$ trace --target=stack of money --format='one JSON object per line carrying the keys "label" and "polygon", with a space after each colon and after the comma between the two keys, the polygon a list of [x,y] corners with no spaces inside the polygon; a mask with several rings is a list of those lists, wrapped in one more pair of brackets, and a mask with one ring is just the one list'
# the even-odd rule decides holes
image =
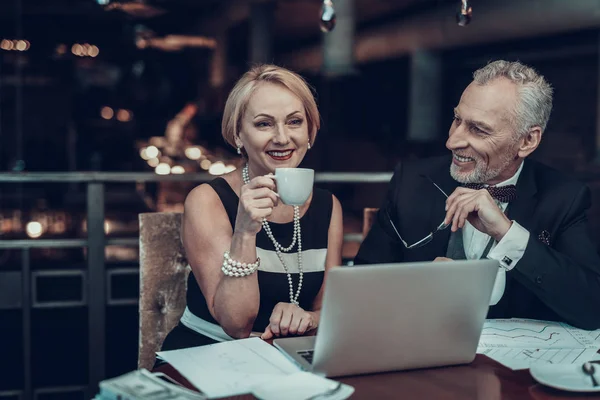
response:
{"label": "stack of money", "polygon": [[144,369],[128,372],[121,376],[100,382],[100,393],[96,396],[94,400],[195,400],[205,400],[206,396],[196,392],[191,391],[181,386],[175,384],[169,383],[161,378],[165,376],[161,374],[153,374]]}

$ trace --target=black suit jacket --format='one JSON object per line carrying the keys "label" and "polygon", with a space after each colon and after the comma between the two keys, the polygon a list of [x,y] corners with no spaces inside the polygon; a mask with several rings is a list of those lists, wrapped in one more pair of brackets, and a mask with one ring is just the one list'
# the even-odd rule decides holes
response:
{"label": "black suit jacket", "polygon": [[[517,183],[517,199],[508,206],[507,216],[531,232],[523,257],[507,275],[505,293],[497,305],[490,307],[488,318],[507,318],[516,317],[563,321],[584,329],[600,329],[600,258],[588,232],[586,213],[591,204],[589,189],[583,184],[568,178],[559,172],[532,160],[526,160]],[[355,264],[369,264],[395,262],[429,261],[438,256],[445,256],[451,229],[437,232],[430,243],[420,248],[407,250],[398,239],[389,222],[386,209],[404,240],[411,244],[423,238],[441,223],[445,215],[445,198],[425,176],[438,184],[449,196],[459,184],[449,174],[451,157],[442,157],[406,162],[396,167],[386,198],[369,233],[363,242],[355,259]],[[542,232],[549,238],[549,245],[539,239]]]}

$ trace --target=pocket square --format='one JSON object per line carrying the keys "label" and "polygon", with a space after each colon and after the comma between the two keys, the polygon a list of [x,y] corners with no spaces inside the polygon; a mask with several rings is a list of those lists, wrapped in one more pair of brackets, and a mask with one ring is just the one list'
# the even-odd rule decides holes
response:
{"label": "pocket square", "polygon": [[549,246],[550,246],[550,233],[546,230],[542,230],[539,235],[538,238],[541,242]]}

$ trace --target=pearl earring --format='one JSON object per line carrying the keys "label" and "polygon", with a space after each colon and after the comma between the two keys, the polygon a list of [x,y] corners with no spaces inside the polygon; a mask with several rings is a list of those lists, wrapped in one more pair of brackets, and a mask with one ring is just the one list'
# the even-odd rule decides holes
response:
{"label": "pearl earring", "polygon": [[311,145],[309,141],[308,143],[308,150],[312,149],[311,148]]}
{"label": "pearl earring", "polygon": [[241,150],[241,146],[237,146],[237,154],[241,155],[242,154]]}

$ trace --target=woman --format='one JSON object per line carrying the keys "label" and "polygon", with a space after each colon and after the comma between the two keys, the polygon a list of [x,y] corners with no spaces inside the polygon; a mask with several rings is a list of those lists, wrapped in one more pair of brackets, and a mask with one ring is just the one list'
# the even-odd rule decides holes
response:
{"label": "woman", "polygon": [[192,271],[188,280],[187,307],[179,325],[166,337],[162,350],[168,350],[209,344],[221,341],[249,337],[252,332],[260,332],[261,338],[268,339],[276,336],[301,335],[318,328],[325,272],[330,268],[340,264],[343,236],[341,204],[330,192],[316,188],[303,206],[295,207],[283,204],[278,198],[273,171],[279,167],[297,167],[313,144],[320,125],[318,110],[311,90],[300,76],[288,70],[271,65],[262,65],[251,69],[237,82],[226,102],[222,125],[222,135],[245,159],[244,167],[191,190],[185,202],[182,230],[182,239]]}

